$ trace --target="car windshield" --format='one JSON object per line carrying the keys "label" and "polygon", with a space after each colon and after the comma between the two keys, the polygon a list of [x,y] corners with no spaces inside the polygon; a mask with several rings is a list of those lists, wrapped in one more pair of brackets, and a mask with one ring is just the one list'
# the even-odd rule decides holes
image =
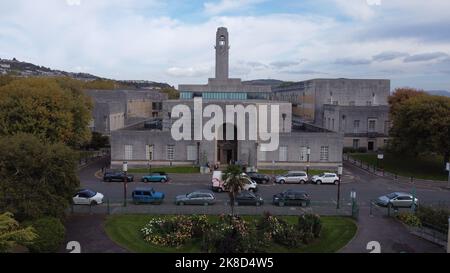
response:
{"label": "car windshield", "polygon": [[392,199],[398,196],[396,195],[398,194],[393,193],[389,193],[391,194],[387,194],[386,197],[390,198],[388,199]]}
{"label": "car windshield", "polygon": [[84,190],[83,193],[84,193],[88,196],[86,197],[92,197],[96,195],[96,192],[91,190]]}
{"label": "car windshield", "polygon": [[325,173],[321,173],[317,176],[322,177],[326,174]]}

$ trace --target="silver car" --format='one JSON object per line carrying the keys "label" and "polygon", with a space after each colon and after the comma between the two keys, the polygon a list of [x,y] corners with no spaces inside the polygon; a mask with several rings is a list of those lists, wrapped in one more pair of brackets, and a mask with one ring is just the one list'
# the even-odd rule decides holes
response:
{"label": "silver car", "polygon": [[215,203],[215,198],[214,193],[208,190],[198,190],[185,195],[180,195],[176,196],[175,203],[177,205],[211,205]]}
{"label": "silver car", "polygon": [[[376,204],[383,207],[402,208],[411,208],[413,204],[413,197],[412,195],[408,193],[398,192],[394,192],[383,196],[381,196],[376,200]],[[418,205],[418,199],[414,197],[414,203],[417,208]]]}
{"label": "silver car", "polygon": [[281,183],[279,184],[290,183],[296,183],[303,184],[307,182],[308,181],[308,177],[305,171],[291,171],[287,173],[288,174],[277,176],[275,179],[275,183]]}

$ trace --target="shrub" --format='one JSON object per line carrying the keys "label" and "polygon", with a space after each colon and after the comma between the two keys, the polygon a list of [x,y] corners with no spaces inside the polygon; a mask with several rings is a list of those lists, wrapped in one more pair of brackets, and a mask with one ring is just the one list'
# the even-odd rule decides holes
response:
{"label": "shrub", "polygon": [[192,237],[195,238],[202,238],[205,232],[209,232],[207,231],[211,228],[211,224],[208,221],[207,217],[205,215],[197,216],[199,215],[195,215],[191,217],[192,227]]}
{"label": "shrub", "polygon": [[344,147],[343,149],[343,153],[355,153],[356,151],[357,150],[352,147]]}
{"label": "shrub", "polygon": [[191,221],[188,216],[176,216],[168,219],[158,218],[154,218],[147,223],[141,230],[145,241],[153,244],[165,246],[176,247],[180,247],[185,244],[188,240],[192,238],[192,229],[193,225]]}
{"label": "shrub", "polygon": [[63,242],[65,237],[65,227],[58,218],[50,217],[45,217],[29,222],[25,223],[26,226],[32,226],[35,230],[38,237],[32,243],[27,245],[28,249],[32,252],[39,253],[56,252]]}
{"label": "shrub", "polygon": [[360,147],[356,149],[356,152],[359,153],[366,153],[367,152],[367,148],[365,147]]}
{"label": "shrub", "polygon": [[449,209],[441,208],[436,208],[424,206],[419,206],[418,210],[417,211],[417,216],[420,220],[421,221],[423,226],[425,226],[436,229],[440,231],[445,231],[445,233],[448,229],[448,219],[450,215],[450,211]]}
{"label": "shrub", "polygon": [[397,218],[402,222],[409,226],[415,227],[419,227],[421,226],[421,222],[419,218],[415,215],[412,213],[406,212],[402,212],[397,215]]}
{"label": "shrub", "polygon": [[307,242],[310,236],[312,238],[316,238],[320,237],[320,234],[322,229],[322,225],[321,221],[320,216],[319,216],[315,214],[304,214],[298,217],[297,229],[301,232],[307,237]]}

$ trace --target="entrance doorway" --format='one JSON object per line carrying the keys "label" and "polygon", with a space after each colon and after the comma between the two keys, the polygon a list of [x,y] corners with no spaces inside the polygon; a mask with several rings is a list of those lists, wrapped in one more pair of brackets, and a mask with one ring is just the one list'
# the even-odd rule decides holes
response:
{"label": "entrance doorway", "polygon": [[368,151],[374,151],[374,141],[368,141]]}
{"label": "entrance doorway", "polygon": [[233,126],[233,139],[229,140],[226,139],[227,128],[226,124],[223,124],[219,130],[222,130],[223,134],[223,140],[217,140],[217,161],[218,161],[222,164],[228,164],[233,163],[237,161],[238,147],[237,134],[237,130],[236,126]]}

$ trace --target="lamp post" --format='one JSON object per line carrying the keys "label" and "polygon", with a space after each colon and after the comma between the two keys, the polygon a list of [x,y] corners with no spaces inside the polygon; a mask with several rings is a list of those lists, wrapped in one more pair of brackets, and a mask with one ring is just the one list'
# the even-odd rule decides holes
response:
{"label": "lamp post", "polygon": [[256,149],[255,154],[255,166],[254,166],[257,171],[258,168],[258,153],[259,143],[257,142],[255,142]]}
{"label": "lamp post", "polygon": [[124,197],[124,207],[128,206],[127,205],[127,182],[128,178],[127,177],[128,165],[127,161],[123,161],[122,169],[124,173],[123,187]]}
{"label": "lamp post", "polygon": [[341,177],[343,172],[343,168],[344,167],[340,166],[338,168],[338,183],[337,196],[337,200],[336,209],[339,209],[340,207],[340,191]]}
{"label": "lamp post", "polygon": [[[384,155],[382,154],[378,154],[377,157],[377,167],[376,165],[377,169],[378,170],[380,163],[379,165],[379,160],[381,162],[382,159],[383,161]],[[381,165],[380,167],[382,168]]]}
{"label": "lamp post", "polygon": [[309,171],[310,159],[310,155],[311,151],[310,147],[307,147],[307,165],[306,172],[309,177]]}
{"label": "lamp post", "polygon": [[197,142],[197,166],[201,167],[200,166],[200,142]]}
{"label": "lamp post", "polygon": [[448,183],[447,188],[450,188],[450,163],[449,161],[446,165],[446,170],[447,170],[449,174],[448,179]]}

